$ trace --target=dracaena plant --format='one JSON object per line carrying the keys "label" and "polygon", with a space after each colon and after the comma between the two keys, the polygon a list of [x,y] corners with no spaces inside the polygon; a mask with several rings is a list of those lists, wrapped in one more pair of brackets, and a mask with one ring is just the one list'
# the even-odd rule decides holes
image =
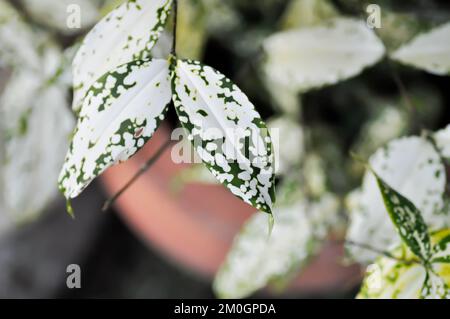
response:
{"label": "dracaena plant", "polygon": [[[197,61],[177,58],[176,45],[177,0],[129,0],[118,7],[99,22],[85,38],[73,62],[74,99],[73,108],[78,114],[78,121],[73,137],[59,180],[60,189],[68,200],[77,196],[88,186],[91,181],[112,165],[126,160],[137,152],[151,137],[165,117],[169,107],[175,107],[180,122],[187,132],[188,138],[193,142],[200,157],[212,174],[234,194],[257,209],[270,214],[274,200],[274,178],[272,144],[264,122],[247,97],[232,81],[218,71]],[[171,11],[173,11],[173,44],[171,54],[165,59],[152,59],[152,50],[163,31]]]}

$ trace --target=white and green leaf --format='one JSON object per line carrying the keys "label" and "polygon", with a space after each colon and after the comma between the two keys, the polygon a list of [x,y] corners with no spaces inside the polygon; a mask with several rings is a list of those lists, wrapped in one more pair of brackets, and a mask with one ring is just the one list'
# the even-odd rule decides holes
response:
{"label": "white and green leaf", "polygon": [[40,58],[38,53],[35,49],[36,45],[36,35],[30,27],[25,22],[18,12],[5,0],[0,0],[0,65],[5,64],[10,67],[23,66],[38,69],[40,65]]}
{"label": "white and green leaf", "polygon": [[119,162],[124,161],[136,153],[154,133],[160,122],[164,118],[171,96],[169,69],[169,63],[165,60],[156,59],[144,61],[138,60],[122,65],[100,77],[87,92],[86,96],[83,100],[82,108],[79,117],[78,124],[59,179],[60,188],[67,198],[74,198],[96,177],[109,167]]}
{"label": "white and green leaf", "polygon": [[372,30],[368,28],[364,22],[349,18],[337,18],[318,26],[287,31],[275,34],[266,39],[263,46],[266,54],[266,61],[263,67],[265,76],[271,79],[268,83],[277,83],[296,92],[304,92],[310,89],[333,84],[357,75],[365,68],[374,64],[383,57],[385,50],[383,45]]}
{"label": "white and green leaf", "polygon": [[385,204],[386,209],[400,236],[414,254],[424,261],[428,261],[431,255],[431,243],[427,225],[426,225],[421,213],[410,200],[399,193],[389,185],[373,171],[375,177]]}
{"label": "white and green leaf", "polygon": [[57,183],[58,173],[62,165],[64,154],[69,144],[68,137],[73,129],[74,121],[69,106],[66,87],[57,85],[45,86],[46,81],[39,74],[27,69],[20,69],[14,71],[12,76],[0,98],[0,234],[8,230],[13,229],[16,224],[35,218],[57,195]]}
{"label": "white and green leaf", "polygon": [[391,58],[404,64],[411,65],[415,67],[437,75],[450,75],[450,23],[447,23],[435,28],[428,32],[418,35],[411,41],[392,53]]}
{"label": "white and green leaf", "polygon": [[[446,263],[434,263],[424,266],[411,251],[404,243],[390,250],[390,254],[395,258],[383,257],[379,257],[374,264],[369,265],[367,269],[367,273],[360,291],[357,297],[362,298],[396,299],[429,298],[437,299],[450,298],[450,292],[449,288],[450,280],[450,264]],[[448,228],[434,233],[431,236],[432,244],[436,245],[442,238],[448,236],[450,231]]]}
{"label": "white and green leaf", "polygon": [[448,285],[443,278],[438,275],[431,269],[427,271],[425,281],[422,288],[421,294],[421,298],[426,299],[450,299],[450,290]]}
{"label": "white and green leaf", "polygon": [[232,193],[257,209],[270,213],[274,199],[274,175],[272,146],[270,137],[265,124],[245,94],[225,76],[212,68],[191,60],[177,60],[172,73],[173,100],[181,124],[188,132],[188,138],[193,144],[199,156],[217,179],[229,189]]}
{"label": "white and green leaf", "polygon": [[163,30],[170,10],[172,0],[128,0],[105,17],[91,30],[85,38],[82,45],[77,53],[73,62],[74,92],[73,108],[77,111],[81,108],[83,99],[93,84],[105,73],[113,70],[123,64],[136,60],[150,58],[150,52]]}
{"label": "white and green leaf", "polygon": [[249,219],[235,239],[232,247],[224,263],[216,276],[214,283],[215,293],[221,298],[245,298],[268,284],[280,281],[286,282],[286,280],[297,274],[301,269],[320,248],[327,231],[327,222],[333,219],[329,217],[337,212],[337,201],[334,196],[328,194],[317,202],[309,202],[303,199],[296,198],[295,202],[275,208],[274,212],[275,224],[271,234],[268,233],[266,214],[256,213]]}
{"label": "white and green leaf", "polygon": [[445,232],[441,232],[438,234],[442,235],[434,246],[432,252],[431,262],[434,263],[450,263],[450,231]]}
{"label": "white and green leaf", "polygon": [[[372,167],[379,175],[385,181],[395,189],[403,196],[408,198],[420,211],[429,229],[434,230],[450,226],[450,219],[449,212],[445,208],[444,196],[446,179],[444,166],[441,161],[440,155],[436,152],[432,144],[422,137],[408,137],[394,140],[378,150],[370,157],[369,162]],[[350,222],[347,234],[347,239],[356,242],[373,246],[381,250],[387,250],[394,245],[400,244],[401,240],[392,223],[386,214],[386,209],[375,178],[368,170],[364,177],[361,189],[353,193],[350,210]],[[349,246],[348,251],[354,259],[362,263],[372,262],[378,254],[357,247]]]}

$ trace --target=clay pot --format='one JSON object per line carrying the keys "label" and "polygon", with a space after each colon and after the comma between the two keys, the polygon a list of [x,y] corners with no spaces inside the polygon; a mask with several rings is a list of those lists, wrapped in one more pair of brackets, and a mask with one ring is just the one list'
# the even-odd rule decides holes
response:
{"label": "clay pot", "polygon": [[[188,184],[176,193],[172,186],[173,178],[189,164],[175,164],[171,159],[171,151],[169,147],[163,154],[158,161],[117,200],[116,208],[125,222],[143,241],[160,251],[165,257],[203,277],[211,279],[223,261],[231,245],[233,238],[245,221],[254,213],[255,209],[235,197],[221,185]],[[345,267],[341,265],[343,246],[330,243],[326,245],[319,257],[295,280],[294,289],[302,293],[315,294],[329,293],[330,289],[339,292],[354,288],[360,279],[360,270],[356,267]],[[167,139],[170,133],[168,126],[162,126],[142,150],[131,159],[108,170],[101,178],[108,195],[116,193],[157,150]]]}

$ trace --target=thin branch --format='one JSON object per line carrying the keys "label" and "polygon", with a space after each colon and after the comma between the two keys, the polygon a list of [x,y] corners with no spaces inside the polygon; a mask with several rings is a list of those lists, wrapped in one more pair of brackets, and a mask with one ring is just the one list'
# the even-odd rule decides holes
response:
{"label": "thin branch", "polygon": [[345,244],[353,246],[373,252],[391,259],[393,259],[408,265],[415,263],[420,263],[417,261],[411,260],[407,260],[397,257],[390,253],[386,251],[379,249],[367,244],[362,243],[358,243],[350,240],[345,240],[344,242]]}
{"label": "thin branch", "polygon": [[412,127],[413,132],[417,132],[420,128],[420,125],[418,119],[417,108],[412,101],[400,76],[395,65],[390,61],[388,62],[392,71],[392,76],[395,83],[405,104],[409,111],[411,115]]}
{"label": "thin branch", "polygon": [[170,136],[167,140],[158,150],[154,155],[147,160],[144,164],[126,184],[113,196],[105,202],[102,211],[107,211],[124,192],[142,175],[149,169],[151,168],[153,164],[157,161],[164,152],[172,143]]}
{"label": "thin branch", "polygon": [[176,49],[177,31],[178,5],[178,0],[173,0],[173,39],[171,53],[172,55],[176,56]]}

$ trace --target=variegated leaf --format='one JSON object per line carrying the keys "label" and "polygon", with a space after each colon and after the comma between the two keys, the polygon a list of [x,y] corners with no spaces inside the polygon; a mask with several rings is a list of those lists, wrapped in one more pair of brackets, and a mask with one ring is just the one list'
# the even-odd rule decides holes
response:
{"label": "variegated leaf", "polygon": [[416,207],[410,200],[403,196],[385,182],[374,172],[373,172],[383,198],[386,209],[399,234],[408,247],[411,249],[414,254],[424,261],[428,261],[431,254],[431,243],[428,231],[428,228],[424,221],[420,211]]}
{"label": "variegated leaf", "polygon": [[264,47],[267,57],[264,67],[265,76],[270,78],[269,83],[277,83],[296,92],[304,92],[312,88],[333,84],[359,74],[365,68],[375,63],[381,59],[384,53],[384,47],[373,31],[369,29],[363,21],[347,18],[338,18],[329,21],[323,25],[278,33],[266,39],[264,43]]}
{"label": "variegated leaf", "polygon": [[5,0],[0,0],[0,65],[5,64],[11,67],[18,66],[18,65],[38,69],[40,65],[40,58],[38,53],[35,49],[36,43],[36,36],[33,31],[25,22],[16,10]]}
{"label": "variegated leaf", "polygon": [[450,290],[448,285],[443,278],[438,275],[432,270],[427,270],[425,281],[422,288],[421,294],[421,298],[426,299],[450,299]]}
{"label": "variegated leaf", "polygon": [[[427,298],[450,298],[450,290],[448,289],[450,282],[450,264],[444,263],[435,263],[425,267],[422,263],[418,262],[417,258],[404,243],[390,251],[391,255],[398,259],[383,257],[378,258],[375,263],[370,265],[367,269],[367,273],[360,291],[357,297],[360,298],[398,299]],[[449,234],[449,228],[435,233],[431,235],[432,244],[436,244],[442,238]]]}
{"label": "variegated leaf", "polygon": [[233,245],[224,263],[216,276],[214,283],[214,289],[217,295],[222,298],[241,298],[246,297],[270,283],[281,280],[285,281],[298,273],[308,261],[320,248],[328,227],[327,222],[333,219],[329,217],[337,212],[337,199],[333,195],[327,194],[317,202],[309,202],[303,199],[296,198],[295,202],[280,206],[274,209],[274,217],[276,221],[272,232],[269,237],[267,226],[267,218],[265,214],[257,213],[250,218],[234,241]]}
{"label": "variegated leaf", "polygon": [[432,263],[450,263],[450,230],[445,231],[447,232],[440,232],[439,234],[441,237],[434,246],[433,248],[431,260]]}
{"label": "variegated leaf", "polygon": [[410,42],[396,50],[391,56],[393,59],[405,64],[411,65],[418,68],[437,75],[450,75],[450,22],[449,22],[416,37]]}
{"label": "variegated leaf", "polygon": [[120,65],[139,59],[145,59],[150,57],[150,52],[162,32],[169,13],[172,0],[129,0],[118,7],[99,22],[85,38],[82,45],[77,53],[73,62],[74,92],[74,99],[73,104],[74,110],[78,111],[82,104],[82,100],[92,85],[105,73],[111,71]]}
{"label": "variegated leaf", "polygon": [[[450,226],[450,214],[445,208],[443,197],[445,192],[445,169],[438,154],[431,143],[421,137],[408,137],[393,140],[375,152],[370,158],[369,163],[378,174],[401,194],[411,200],[420,211],[429,229],[434,230]],[[386,210],[374,176],[370,172],[366,172],[361,189],[354,193],[351,203],[350,212],[350,223],[347,233],[347,239],[356,242],[370,245],[381,250],[387,250],[394,245],[399,244],[401,240],[392,223],[386,214]],[[377,257],[377,253],[349,245],[347,249],[353,258],[362,263],[370,263]]]}
{"label": "variegated leaf", "polygon": [[171,97],[171,93],[168,61],[157,59],[144,61],[138,60],[120,66],[114,70],[103,75],[88,91],[84,99],[77,127],[59,180],[60,188],[68,199],[76,197],[92,180],[106,169],[116,163],[127,159],[138,151],[152,135],[163,118]]}
{"label": "variegated leaf", "polygon": [[41,74],[26,69],[15,70],[3,93],[0,98],[0,235],[5,231],[12,229],[19,223],[35,218],[53,199],[57,194],[57,183],[58,173],[68,146],[68,138],[73,128],[74,122],[69,106],[66,87],[62,87],[58,85],[45,86],[46,80],[41,78]]}
{"label": "variegated leaf", "polygon": [[272,147],[271,140],[266,127],[260,116],[244,93],[226,77],[212,68],[191,60],[177,60],[172,73],[173,99],[181,124],[188,132],[188,139],[192,141],[197,152],[202,160],[212,172],[214,176],[234,194],[249,204],[260,210],[270,213],[274,199],[274,176]]}

